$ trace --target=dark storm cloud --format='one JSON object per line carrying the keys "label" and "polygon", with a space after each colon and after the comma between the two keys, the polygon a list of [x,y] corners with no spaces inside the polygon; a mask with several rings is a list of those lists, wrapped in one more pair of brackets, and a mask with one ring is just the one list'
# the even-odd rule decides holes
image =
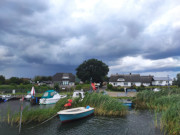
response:
{"label": "dark storm cloud", "polygon": [[32,16],[34,13],[38,12],[42,12],[48,9],[48,5],[42,0],[35,1],[25,0],[27,1],[21,0],[17,0],[19,1],[13,0],[4,0],[0,1],[0,32],[4,31],[5,32],[17,32],[19,27],[21,27],[25,24],[23,24],[23,19],[28,16]]}
{"label": "dark storm cloud", "polygon": [[151,60],[161,59],[169,57],[179,57],[180,39],[179,24],[173,25],[178,19],[178,10],[177,6],[180,2],[173,2],[169,0],[161,1],[132,1],[128,3],[123,1],[113,0],[112,2],[104,1],[90,1],[86,0],[68,1],[48,1],[12,0],[0,1],[0,61],[4,67],[11,65],[17,65],[16,69],[22,65],[30,66],[35,70],[38,64],[43,69],[38,71],[45,72],[54,68],[54,71],[69,69],[67,67],[73,67],[68,70],[71,70],[85,60],[91,58],[97,58],[112,66],[116,63],[117,59],[123,58],[127,56],[135,57],[140,56],[145,59],[153,59]]}

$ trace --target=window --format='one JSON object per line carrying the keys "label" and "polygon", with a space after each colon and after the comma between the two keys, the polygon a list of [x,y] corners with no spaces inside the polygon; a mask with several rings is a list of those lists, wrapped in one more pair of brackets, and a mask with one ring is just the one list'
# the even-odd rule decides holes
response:
{"label": "window", "polygon": [[162,84],[162,81],[158,81],[159,84]]}
{"label": "window", "polygon": [[128,83],[126,82],[124,82],[124,86],[128,86]]}
{"label": "window", "polygon": [[69,79],[69,76],[63,76],[62,79]]}
{"label": "window", "polygon": [[53,95],[56,93],[52,92],[50,94],[51,96],[55,96]]}
{"label": "window", "polygon": [[63,85],[69,85],[69,81],[63,81],[63,83],[62,81]]}
{"label": "window", "polygon": [[124,78],[120,78],[116,81],[125,81]]}
{"label": "window", "polygon": [[48,96],[48,92],[45,92],[43,96],[43,97],[47,97]]}

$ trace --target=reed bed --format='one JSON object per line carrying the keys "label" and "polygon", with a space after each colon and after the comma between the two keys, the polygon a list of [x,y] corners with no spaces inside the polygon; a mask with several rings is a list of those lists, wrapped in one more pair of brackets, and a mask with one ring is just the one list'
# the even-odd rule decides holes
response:
{"label": "reed bed", "polygon": [[145,109],[153,109],[158,112],[161,112],[162,114],[160,120],[161,121],[160,124],[161,129],[166,133],[169,134],[179,135],[180,133],[180,94],[180,88],[175,88],[173,89],[162,89],[162,90],[158,92],[148,91],[139,92],[136,97],[134,101],[136,105],[136,108]]}
{"label": "reed bed", "polygon": [[[79,98],[77,98],[73,99],[72,105],[71,108],[76,107],[80,107],[84,106],[85,107],[88,105],[95,108],[95,115],[108,116],[125,116],[127,113],[127,107],[115,99],[112,98],[106,95],[99,94],[95,93],[90,93],[92,94],[86,94],[85,98],[83,100]],[[25,124],[33,122],[42,122],[55,115],[59,111],[65,109],[64,106],[67,102],[70,97],[65,98],[61,99],[55,104],[55,106],[54,107],[46,109],[34,109],[30,110],[27,108],[24,109],[22,115],[22,124]],[[11,123],[19,123],[20,117],[20,113],[17,113],[11,117]]]}
{"label": "reed bed", "polygon": [[107,95],[97,94],[98,93],[94,93],[90,94],[87,94],[85,98],[83,100],[81,104],[83,106],[89,105],[95,108],[95,115],[108,116],[125,116],[127,113],[127,107],[125,106],[120,102],[118,100],[111,97]]}

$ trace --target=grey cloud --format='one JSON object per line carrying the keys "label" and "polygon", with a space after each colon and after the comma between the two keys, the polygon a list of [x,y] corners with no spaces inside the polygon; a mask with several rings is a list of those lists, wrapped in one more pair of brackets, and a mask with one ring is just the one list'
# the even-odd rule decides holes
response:
{"label": "grey cloud", "polygon": [[[19,60],[18,66],[21,64],[25,64],[29,65],[33,64],[46,65],[49,69],[55,66],[61,69],[59,65],[64,66],[63,70],[70,65],[70,67],[76,66],[88,58],[97,58],[106,62],[107,63],[126,56],[133,56],[142,55],[147,58],[155,59],[178,56],[180,55],[178,51],[180,47],[179,31],[177,29],[169,28],[170,26],[164,26],[153,36],[145,32],[149,25],[160,16],[170,7],[167,6],[174,6],[179,2],[170,4],[172,2],[168,0],[161,2],[163,1],[139,2],[135,1],[131,4],[135,4],[139,9],[134,8],[130,9],[128,7],[124,6],[116,12],[110,10],[101,2],[97,4],[92,14],[93,17],[85,18],[73,18],[71,13],[79,12],[74,1],[72,3],[65,1],[60,4],[59,9],[54,10],[49,4],[51,1],[47,2],[43,1],[29,1],[19,0],[20,1],[9,0],[5,1],[0,1],[0,46],[8,46],[8,54],[3,57],[14,56],[18,57],[14,59],[14,63]],[[166,43],[166,39],[172,36],[172,42]],[[166,45],[166,49],[160,49],[165,45]],[[131,8],[135,6],[130,5]],[[82,14],[85,11],[81,11]]]}

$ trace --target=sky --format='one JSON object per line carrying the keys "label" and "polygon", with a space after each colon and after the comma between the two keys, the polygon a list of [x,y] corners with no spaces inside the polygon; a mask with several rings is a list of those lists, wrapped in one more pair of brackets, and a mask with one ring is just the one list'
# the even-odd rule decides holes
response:
{"label": "sky", "polygon": [[76,68],[84,61],[93,58],[100,60],[107,64],[110,70],[108,75],[115,74],[138,73],[144,75],[152,75],[164,77],[168,75],[171,77],[175,77],[177,73],[180,73],[180,0],[92,0],[9,0],[0,0],[0,75],[4,75],[7,79],[13,76],[20,77],[33,77],[37,75],[42,75],[46,76],[53,75],[58,72],[76,73]]}

